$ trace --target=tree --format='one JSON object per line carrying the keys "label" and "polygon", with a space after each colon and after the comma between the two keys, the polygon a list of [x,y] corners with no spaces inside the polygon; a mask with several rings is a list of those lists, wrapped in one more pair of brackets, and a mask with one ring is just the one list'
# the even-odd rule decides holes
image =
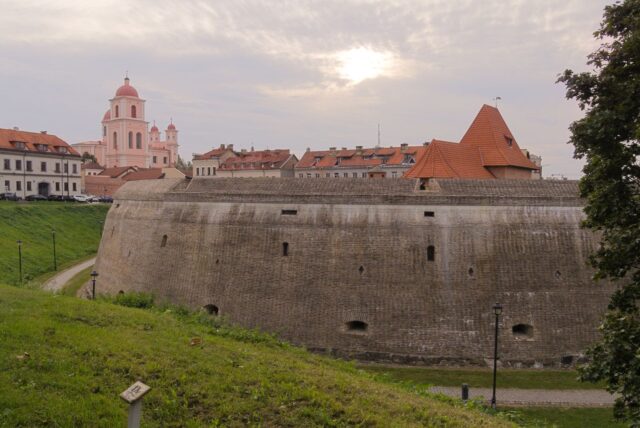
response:
{"label": "tree", "polygon": [[81,159],[82,163],[86,163],[88,161],[92,162],[97,163],[97,160],[95,156],[87,152],[84,152],[81,157]]}
{"label": "tree", "polygon": [[192,165],[191,161],[185,162],[178,154],[177,159],[177,160],[175,164],[175,167],[182,170],[187,169],[192,169]]}
{"label": "tree", "polygon": [[633,426],[640,427],[640,171],[640,0],[625,0],[606,7],[600,27],[593,35],[602,43],[587,59],[593,71],[577,73],[567,69],[557,80],[567,86],[567,99],[576,99],[586,115],[569,126],[572,133],[570,141],[575,147],[575,158],[586,158],[583,177],[580,182],[580,193],[586,200],[584,225],[596,231],[600,237],[600,247],[589,259],[596,271],[595,279],[608,279],[619,285],[611,297],[601,328],[602,338],[597,344],[588,350],[589,362],[580,369],[581,379],[588,381],[606,381],[608,390],[620,394],[615,404],[614,413],[617,418],[631,421]]}

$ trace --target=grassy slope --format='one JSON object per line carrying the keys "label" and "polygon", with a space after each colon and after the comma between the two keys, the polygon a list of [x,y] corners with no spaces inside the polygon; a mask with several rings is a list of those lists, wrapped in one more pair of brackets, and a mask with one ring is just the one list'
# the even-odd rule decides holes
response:
{"label": "grassy slope", "polygon": [[82,204],[51,202],[42,202],[20,203],[0,201],[0,283],[19,284],[17,240],[22,240],[23,266],[23,274],[26,282],[53,269],[52,240],[51,231],[53,227],[56,231],[56,249],[59,268],[96,252],[99,244],[101,229],[109,206],[101,204]]}
{"label": "grassy slope", "polygon": [[[349,364],[310,354],[260,334],[216,325],[215,320],[205,315],[181,315],[175,311],[163,312],[126,308],[103,302],[84,301],[60,295],[52,295],[37,291],[0,286],[0,426],[121,426],[126,419],[126,406],[117,395],[136,380],[142,380],[154,388],[145,398],[144,426],[240,426],[253,425],[276,426],[509,426],[507,422],[478,412],[419,395],[401,387],[373,381],[370,376]],[[202,346],[189,346],[192,337],[203,337]]]}
{"label": "grassy slope", "polygon": [[94,267],[93,265],[79,272],[69,280],[60,292],[67,296],[77,296],[80,289],[84,285],[88,282],[91,278],[90,274]]}
{"label": "grassy slope", "polygon": [[[420,385],[459,386],[463,383],[467,383],[471,387],[492,387],[492,371],[488,369],[465,369],[457,368],[453,369],[424,367],[395,367],[372,365],[362,365],[363,369],[372,373],[383,374],[390,379],[400,381],[407,381]],[[594,384],[577,380],[578,374],[572,370],[536,370],[498,369],[497,384],[501,388],[548,389],[604,389],[603,384]]]}

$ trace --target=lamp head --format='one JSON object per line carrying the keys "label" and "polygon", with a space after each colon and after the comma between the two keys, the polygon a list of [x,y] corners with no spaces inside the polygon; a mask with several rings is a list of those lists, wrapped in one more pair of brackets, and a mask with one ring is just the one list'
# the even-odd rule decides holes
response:
{"label": "lamp head", "polygon": [[493,307],[493,308],[495,315],[500,315],[502,312],[503,307],[502,306],[500,303],[496,303]]}
{"label": "lamp head", "polygon": [[90,273],[90,274],[93,279],[94,279],[99,275],[95,270]]}

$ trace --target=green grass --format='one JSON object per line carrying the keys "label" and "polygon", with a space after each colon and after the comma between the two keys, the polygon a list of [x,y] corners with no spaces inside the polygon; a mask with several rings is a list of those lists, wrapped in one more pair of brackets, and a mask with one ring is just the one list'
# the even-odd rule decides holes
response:
{"label": "green grass", "polygon": [[530,407],[528,408],[513,408],[513,410],[523,417],[515,419],[521,424],[527,426],[547,426],[561,428],[584,428],[588,427],[607,428],[622,428],[628,426],[627,424],[613,420],[613,412],[611,408],[573,408],[551,407]]}
{"label": "green grass", "polygon": [[[83,426],[100,427],[125,426],[127,406],[117,395],[138,379],[153,387],[144,400],[143,425],[148,427],[243,426],[390,426],[458,426],[462,427],[511,426],[507,421],[396,385],[380,382],[351,364],[316,355],[280,342],[271,336],[227,326],[217,318],[201,313],[188,313],[182,310],[139,309],[122,307],[103,301],[88,301],[21,288],[0,286],[0,426]],[[203,339],[200,345],[191,346],[190,341],[194,336]],[[129,304],[144,303],[145,299],[128,299]]]}
{"label": "green grass", "polygon": [[76,296],[81,287],[85,284],[91,279],[90,274],[93,269],[93,266],[91,266],[83,270],[82,270],[72,277],[62,289],[60,293],[66,296]]}
{"label": "green grass", "polygon": [[[461,386],[462,383],[466,383],[471,387],[492,387],[492,371],[488,369],[454,368],[456,369],[423,367],[394,367],[375,365],[362,365],[361,368],[369,372],[383,375],[393,380],[408,382],[418,385]],[[578,373],[572,370],[534,370],[512,369],[498,369],[497,383],[500,388],[547,389],[603,389],[604,385],[577,381]]]}
{"label": "green grass", "polygon": [[19,203],[0,200],[0,282],[15,285],[20,284],[17,240],[22,240],[23,284],[33,281],[39,283],[46,278],[53,269],[52,229],[56,230],[56,251],[59,270],[76,261],[96,253],[101,235],[102,225],[110,205],[101,204],[80,204],[56,202],[41,202]]}

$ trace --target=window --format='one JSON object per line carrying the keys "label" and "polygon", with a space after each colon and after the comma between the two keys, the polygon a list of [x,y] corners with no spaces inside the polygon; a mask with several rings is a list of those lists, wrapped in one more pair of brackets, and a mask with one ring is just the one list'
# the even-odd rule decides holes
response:
{"label": "window", "polygon": [[293,209],[285,209],[281,210],[281,215],[297,215],[297,210]]}
{"label": "window", "polygon": [[56,151],[60,153],[64,153],[64,154],[68,153],[67,149],[66,147],[58,146],[57,148],[56,146]]}
{"label": "window", "polygon": [[64,166],[64,173],[68,173],[68,163],[65,163]]}
{"label": "window", "polygon": [[348,177],[348,173],[344,172],[346,173],[343,173],[344,178],[345,177]]}
{"label": "window", "polygon": [[11,190],[10,185],[10,181],[6,180],[5,181],[4,183],[5,187],[5,191],[9,191]]}
{"label": "window", "polygon": [[18,170],[22,170],[22,161],[20,160],[16,160],[15,163],[15,169]]}
{"label": "window", "polygon": [[434,211],[424,211],[424,217],[434,217],[435,215]]}
{"label": "window", "polygon": [[22,183],[20,181],[16,181],[16,189],[17,191],[21,191],[22,189],[22,185],[21,187]]}
{"label": "window", "polygon": [[155,165],[157,162],[157,157],[155,156],[153,156],[152,160]]}
{"label": "window", "polygon": [[166,236],[168,235],[163,235],[160,247],[165,247],[167,242],[168,237]]}
{"label": "window", "polygon": [[282,245],[282,255],[284,256],[288,256],[289,254],[289,243],[287,242],[283,242]]}
{"label": "window", "polygon": [[358,173],[357,172],[353,172],[355,173],[352,173],[353,178],[357,178],[358,177]]}
{"label": "window", "polygon": [[163,157],[163,163],[166,164],[167,164],[167,157]]}
{"label": "window", "polygon": [[[199,176],[200,174],[200,169],[198,168],[196,168],[196,175]],[[155,156],[153,162],[155,163]]]}
{"label": "window", "polygon": [[311,178],[311,173],[307,173],[307,178]]}
{"label": "window", "polygon": [[68,192],[69,190],[69,184],[70,183],[66,182],[64,184],[64,191]]}
{"label": "window", "polygon": [[209,167],[207,167],[207,175],[211,176],[209,175],[211,175],[211,168]]}
{"label": "window", "polygon": [[25,143],[20,141],[17,141],[13,142],[15,148],[20,150],[24,150],[26,147]]}
{"label": "window", "polygon": [[304,174],[303,173],[299,173],[299,178],[303,178],[304,176]]}
{"label": "window", "polygon": [[396,171],[392,171],[392,178],[397,178],[397,173]]}
{"label": "window", "polygon": [[505,140],[507,144],[508,147],[512,147],[513,143],[513,139],[511,137],[505,136]]}
{"label": "window", "polygon": [[354,320],[346,323],[345,327],[348,332],[362,333],[366,332],[368,328],[368,324],[365,322],[358,320]]}
{"label": "window", "polygon": [[335,172],[337,173],[334,173],[334,177],[337,178],[339,177],[339,173]]}
{"label": "window", "polygon": [[46,162],[41,162],[41,172],[46,172],[47,170],[47,166]]}
{"label": "window", "polygon": [[60,167],[60,163],[55,163],[55,171],[56,173],[60,173],[61,171]]}
{"label": "window", "polygon": [[362,173],[362,178],[366,178],[367,177],[367,173],[365,172]]}
{"label": "window", "polygon": [[77,174],[77,164],[72,164],[72,172],[73,174]]}
{"label": "window", "polygon": [[32,189],[32,183],[29,181],[26,182],[26,187],[27,191],[31,191]]}
{"label": "window", "polygon": [[137,134],[136,132],[136,149],[141,149],[142,147],[142,134],[138,132]]}
{"label": "window", "polygon": [[432,245],[431,245],[427,247],[427,260],[430,261],[434,261],[435,259],[435,247]]}
{"label": "window", "polygon": [[330,173],[326,173],[326,178],[330,178]]}
{"label": "window", "polygon": [[55,184],[55,190],[59,192],[60,190],[60,184],[61,183],[57,182]]}
{"label": "window", "polygon": [[128,134],[128,148],[131,149],[133,148],[133,133],[130,131]]}
{"label": "window", "polygon": [[107,133],[107,127],[105,126],[103,126],[103,136],[106,137]]}
{"label": "window", "polygon": [[10,159],[4,159],[4,170],[8,170],[12,169],[10,167]]}
{"label": "window", "polygon": [[32,171],[32,161],[28,160],[27,162],[26,160],[26,171],[28,171],[28,172]]}
{"label": "window", "polygon": [[131,116],[132,118],[136,118],[136,107],[137,106],[133,105],[131,107]]}
{"label": "window", "polygon": [[118,148],[117,141],[117,132],[114,131],[113,134],[113,148],[116,149]]}
{"label": "window", "polygon": [[72,183],[72,189],[74,192],[77,191],[77,185],[74,181],[74,183]]}
{"label": "window", "polygon": [[516,339],[532,339],[534,332],[533,326],[526,324],[517,324],[512,327],[512,333]]}
{"label": "window", "polygon": [[119,106],[116,105],[115,108],[115,116],[116,118],[119,117]]}
{"label": "window", "polygon": [[315,176],[316,178],[320,178],[320,174],[318,173],[316,173]]}

